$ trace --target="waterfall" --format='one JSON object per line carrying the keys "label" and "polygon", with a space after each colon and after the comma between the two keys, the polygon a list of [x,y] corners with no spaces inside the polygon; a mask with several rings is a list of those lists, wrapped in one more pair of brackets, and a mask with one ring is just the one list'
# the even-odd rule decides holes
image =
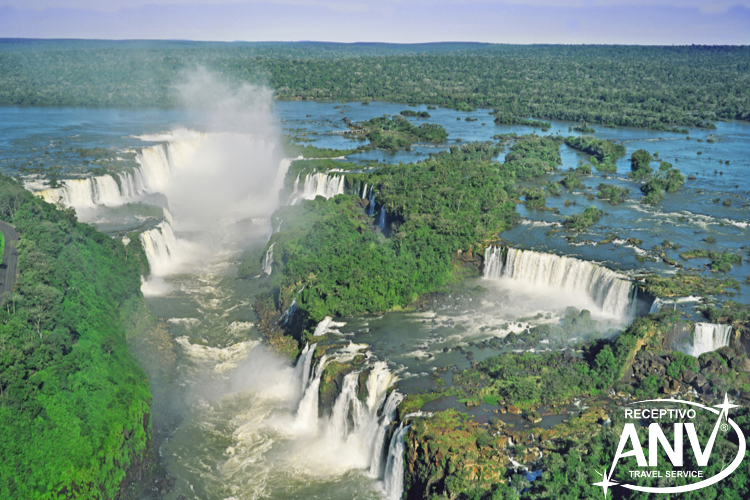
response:
{"label": "waterfall", "polygon": [[486,248],[484,255],[484,266],[483,277],[487,279],[496,279],[501,277],[503,268],[503,264],[502,255],[503,251],[502,247],[490,246]]}
{"label": "waterfall", "polygon": [[382,206],[381,209],[379,221],[379,227],[383,230],[385,229],[386,221],[386,214],[384,206]]}
{"label": "waterfall", "polygon": [[367,191],[368,185],[369,184],[365,183],[362,193],[361,198],[363,199],[367,199]]}
{"label": "waterfall", "polygon": [[306,175],[303,191],[292,198],[290,204],[294,205],[303,200],[310,200],[314,199],[318,196],[322,196],[327,199],[331,198],[339,194],[344,194],[345,177],[342,174],[341,176],[329,175],[325,173],[315,173]]}
{"label": "waterfall", "polygon": [[368,211],[368,216],[372,216],[374,214],[375,202],[375,198],[374,191],[371,187],[368,202],[369,200]]}
{"label": "waterfall", "polygon": [[340,332],[336,329],[345,325],[347,323],[341,322],[334,322],[331,316],[326,316],[322,321],[318,323],[314,332],[314,336],[321,336],[327,333],[335,333],[340,334]]}
{"label": "waterfall", "polygon": [[667,302],[669,302],[657,297],[652,304],[650,308],[649,313],[650,314],[658,313],[661,306]]}
{"label": "waterfall", "polygon": [[311,366],[317,344],[315,343],[310,346],[308,342],[303,350],[295,368],[301,376],[302,380],[302,386],[301,386],[303,394],[309,383]]}
{"label": "waterfall", "polygon": [[658,313],[664,306],[671,305],[675,311],[678,304],[688,302],[699,302],[702,298],[699,296],[689,296],[673,299],[665,299],[657,297],[652,304],[649,313]]}
{"label": "waterfall", "polygon": [[350,431],[348,424],[350,409],[356,418],[358,415],[361,403],[357,397],[357,385],[360,372],[356,370],[346,375],[343,380],[341,391],[336,399],[332,409],[328,432],[334,436],[346,439]]}
{"label": "waterfall", "polygon": [[403,486],[404,472],[403,468],[405,444],[404,439],[405,434],[408,430],[410,426],[404,426],[403,422],[393,435],[390,443],[384,476],[384,484],[387,500],[401,500],[403,492]]}
{"label": "waterfall", "polygon": [[139,179],[138,191],[149,192],[149,193],[158,192],[164,189],[171,178],[171,173],[172,169],[167,154],[167,150],[162,144],[144,148],[136,157],[136,162],[140,165],[139,172]]}
{"label": "waterfall", "polygon": [[302,429],[315,431],[318,423],[318,407],[320,379],[327,362],[327,356],[323,354],[315,369],[315,373],[313,379],[304,390],[303,396],[298,406],[294,426],[297,429]]}
{"label": "waterfall", "polygon": [[140,234],[140,238],[150,266],[153,275],[162,275],[171,263],[173,251],[176,245],[176,239],[169,223],[165,222],[161,222],[158,226]]}
{"label": "waterfall", "polygon": [[290,202],[296,199],[299,191],[299,189],[300,173],[299,172],[294,183],[293,191],[289,199]]}
{"label": "waterfall", "polygon": [[713,351],[729,345],[732,329],[732,325],[699,322],[695,324],[695,330],[693,336],[693,342],[686,353],[698,358],[702,353]]}
{"label": "waterfall", "polygon": [[370,475],[373,477],[381,477],[383,462],[383,452],[386,434],[392,422],[396,419],[398,406],[405,397],[395,390],[389,394],[384,406],[380,425],[374,438],[374,444],[370,468]]}
{"label": "waterfall", "polygon": [[271,275],[272,271],[273,261],[273,248],[275,243],[271,244],[267,251],[262,264],[262,268],[263,272],[267,275]]}
{"label": "waterfall", "polygon": [[296,301],[294,298],[292,303],[287,309],[279,320],[279,325],[286,326],[290,324],[298,308]]}
{"label": "waterfall", "polygon": [[121,196],[125,199],[130,199],[136,196],[137,191],[136,191],[134,179],[132,175],[128,172],[124,172],[119,174],[120,181],[120,188]]}
{"label": "waterfall", "polygon": [[[574,258],[521,249],[508,248],[505,264],[502,270],[502,277],[520,281],[528,285],[554,287],[570,292],[586,292],[603,311],[618,317],[624,317],[629,313],[632,299],[632,282],[624,276],[597,264]],[[499,262],[495,268],[499,267]]]}
{"label": "waterfall", "polygon": [[[121,193],[120,188],[114,178],[110,174],[82,179],[67,179],[60,181],[64,186],[38,191],[34,194],[51,203],[57,203],[60,199],[64,205],[79,209],[86,208],[93,208],[97,205],[118,206],[126,202],[130,196]],[[118,176],[122,179],[122,175]]]}

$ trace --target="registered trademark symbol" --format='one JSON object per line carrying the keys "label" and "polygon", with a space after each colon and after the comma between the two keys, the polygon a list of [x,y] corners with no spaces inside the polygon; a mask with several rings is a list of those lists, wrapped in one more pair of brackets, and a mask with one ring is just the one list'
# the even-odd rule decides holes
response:
{"label": "registered trademark symbol", "polygon": [[725,422],[724,424],[721,424],[721,428],[722,432],[727,432],[729,429],[729,424],[728,426]]}

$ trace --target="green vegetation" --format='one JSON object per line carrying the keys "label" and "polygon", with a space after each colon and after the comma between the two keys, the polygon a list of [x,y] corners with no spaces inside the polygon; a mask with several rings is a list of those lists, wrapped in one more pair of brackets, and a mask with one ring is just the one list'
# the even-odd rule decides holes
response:
{"label": "green vegetation", "polygon": [[572,173],[568,173],[560,182],[565,188],[569,190],[580,189],[584,187],[584,184],[580,177]]}
{"label": "green vegetation", "polygon": [[[666,192],[672,193],[676,191],[684,185],[685,181],[685,176],[681,174],[678,169],[672,169],[669,163],[667,169],[662,169],[658,174],[647,181],[640,189],[645,195],[643,202],[649,204],[654,204],[659,202],[664,196]],[[638,172],[645,172],[641,168]],[[667,162],[662,162],[662,166],[666,163]]]}
{"label": "green vegetation", "polygon": [[741,255],[728,252],[723,252],[701,249],[697,249],[691,251],[679,253],[681,258],[687,260],[698,258],[706,258],[710,260],[710,269],[715,272],[729,272],[734,264],[741,264],[743,260]]}
{"label": "green vegetation", "polygon": [[510,148],[510,152],[506,155],[503,170],[514,172],[517,179],[526,179],[540,176],[553,171],[562,163],[559,151],[559,147],[562,139],[558,137],[548,136],[542,137],[534,135],[520,136]]}
{"label": "green vegetation", "polygon": [[653,169],[650,167],[650,163],[654,160],[653,156],[645,150],[641,149],[632,153],[630,161],[631,163],[631,172],[629,173],[630,177],[637,180],[649,178],[653,173]]}
{"label": "green vegetation", "polygon": [[98,232],[89,225],[78,223],[73,209],[61,211],[33,196],[14,181],[2,175],[0,183],[0,218],[15,225],[19,233],[18,254],[19,277],[15,292],[6,297],[0,309],[0,495],[4,498],[57,498],[57,494],[71,495],[74,490],[80,498],[115,497],[128,468],[142,461],[150,435],[150,393],[147,379],[126,346],[126,328],[128,312],[142,308],[139,278],[149,270],[137,237],[127,246]]}
{"label": "green vegetation", "polygon": [[607,199],[611,205],[617,205],[624,202],[630,191],[629,189],[616,186],[612,184],[601,183],[597,187],[598,191],[596,195],[599,199]]}
{"label": "green vegetation", "polygon": [[592,136],[579,136],[581,137],[567,136],[564,141],[566,145],[573,148],[584,152],[596,158],[598,162],[607,163],[614,163],[620,157],[624,155],[626,151],[624,145],[615,143],[611,140],[599,139]]}
{"label": "green vegetation", "polygon": [[523,195],[525,199],[525,205],[529,208],[533,208],[544,209],[546,203],[545,192],[542,188],[532,187],[530,188],[525,188],[523,191]]}
{"label": "green vegetation", "polygon": [[386,166],[372,173],[347,176],[348,185],[358,186],[367,183],[375,189],[377,204],[386,207],[390,226],[385,237],[372,225],[375,221],[364,213],[362,200],[357,197],[338,196],[330,200],[318,199],[279,209],[274,216],[284,219],[282,231],[274,235],[269,243],[275,243],[273,280],[280,288],[278,307],[284,310],[294,299],[309,321],[316,322],[328,315],[345,315],[393,310],[410,306],[420,295],[433,291],[454,280],[460,270],[453,261],[459,250],[466,251],[510,226],[517,217],[513,200],[515,196],[513,174],[491,160],[500,148],[494,143],[474,143],[442,152],[416,164]]}
{"label": "green vegetation", "polygon": [[596,130],[592,127],[591,127],[587,124],[582,124],[584,125],[575,126],[571,129],[574,131],[587,134],[592,134],[596,132]]}
{"label": "green vegetation", "polygon": [[499,111],[494,113],[494,121],[496,124],[521,125],[540,128],[544,131],[548,130],[551,126],[549,122],[532,119],[520,118],[504,111]]}
{"label": "green vegetation", "polygon": [[336,158],[350,155],[358,153],[365,149],[365,147],[361,146],[355,149],[342,150],[326,148],[320,148],[310,145],[301,145],[293,143],[290,139],[287,139],[284,145],[284,151],[289,156],[297,156],[301,155],[305,158],[314,158],[318,159],[323,158]]}
{"label": "green vegetation", "polygon": [[581,213],[572,215],[567,217],[566,218],[563,224],[568,230],[581,230],[594,224],[604,215],[604,212],[593,206],[589,206]]}
{"label": "green vegetation", "polygon": [[184,71],[200,66],[237,81],[263,82],[274,88],[278,99],[334,99],[354,101],[373,99],[412,104],[431,104],[463,110],[491,107],[512,115],[669,130],[676,125],[692,127],[707,126],[715,119],[750,119],[750,57],[747,47],[525,46],[448,43],[414,45],[303,43],[213,43],[158,41],[6,41],[0,45],[0,72],[3,76],[0,104],[31,105],[125,107],[174,106],[179,104],[171,89]]}
{"label": "green vegetation", "polygon": [[696,308],[713,323],[727,323],[731,324],[738,323],[748,323],[750,320],[750,305],[742,304],[729,300],[722,303],[717,308],[715,304],[701,304]]}
{"label": "green vegetation", "polygon": [[416,126],[406,119],[398,115],[391,118],[387,116],[377,117],[365,122],[358,123],[351,126],[356,130],[362,130],[361,135],[367,138],[373,146],[395,152],[401,149],[410,150],[413,143],[422,142],[441,143],[447,139],[448,134],[441,125],[426,123]]}
{"label": "green vegetation", "polygon": [[663,277],[656,275],[650,275],[645,278],[644,290],[654,296],[668,298],[694,296],[725,295],[731,296],[740,291],[740,283],[732,278],[721,279],[705,278],[697,275],[679,271],[676,275]]}
{"label": "green vegetation", "polygon": [[431,116],[428,111],[422,111],[418,112],[413,110],[404,110],[400,112],[400,115],[407,117],[428,118],[432,117]]}

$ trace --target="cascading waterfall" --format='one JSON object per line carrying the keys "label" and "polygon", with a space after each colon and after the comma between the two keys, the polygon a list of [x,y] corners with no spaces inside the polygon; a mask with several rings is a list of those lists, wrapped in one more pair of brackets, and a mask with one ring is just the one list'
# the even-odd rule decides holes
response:
{"label": "cascading waterfall", "polygon": [[154,228],[140,234],[140,238],[150,266],[153,274],[160,275],[168,268],[172,260],[172,254],[176,244],[176,240],[170,224],[165,221]]}
{"label": "cascading waterfall", "polygon": [[291,202],[297,198],[299,191],[300,173],[298,173],[294,183],[293,191],[289,199],[290,203]]}
{"label": "cascading waterfall", "polygon": [[381,230],[385,229],[386,221],[386,214],[384,206],[382,206],[381,209],[379,221],[379,226]]}
{"label": "cascading waterfall", "polygon": [[290,204],[294,205],[303,200],[310,200],[314,199],[318,196],[322,196],[327,199],[344,193],[345,176],[329,175],[325,173],[315,173],[306,175],[303,191],[292,198]]}
{"label": "cascading waterfall", "polygon": [[649,313],[657,313],[665,306],[671,306],[673,310],[676,310],[678,304],[689,302],[699,302],[702,298],[698,296],[688,296],[674,299],[666,299],[657,297],[651,305]]}
{"label": "cascading waterfall", "polygon": [[[397,406],[405,397],[397,391],[389,389],[397,380],[383,361],[373,361],[375,356],[371,356],[362,368],[346,374],[342,381],[341,390],[335,400],[328,418],[319,419],[318,401],[321,377],[326,365],[333,361],[343,362],[349,360],[360,351],[361,346],[350,344],[349,348],[328,356],[322,356],[314,370],[314,374],[310,374],[316,343],[305,347],[295,368],[301,371],[303,394],[297,410],[294,429],[317,433],[322,430],[327,439],[341,442],[369,457],[368,471],[372,477],[382,477],[386,447],[386,434],[392,422],[397,418]],[[402,482],[393,479],[398,474],[395,468],[402,468],[402,463],[397,463],[396,457],[403,454],[403,434],[406,428],[401,426],[401,437],[391,441],[387,451],[386,481],[392,491],[402,488]],[[361,400],[358,393],[360,376],[366,369],[368,377],[366,383],[367,397]],[[401,442],[401,453],[392,448]]]}
{"label": "cascading waterfall", "polygon": [[695,324],[695,330],[693,336],[693,343],[689,348],[687,354],[697,357],[706,352],[710,352],[729,345],[733,326],[726,324],[706,323],[700,322]]}
{"label": "cascading waterfall", "polygon": [[380,426],[378,428],[374,440],[374,445],[370,468],[370,475],[373,477],[380,477],[383,472],[383,454],[386,435],[391,423],[396,419],[398,406],[405,397],[397,391],[393,390],[388,396],[383,409]]}
{"label": "cascading waterfall", "polygon": [[273,248],[276,243],[272,243],[267,251],[262,264],[262,269],[265,274],[270,276],[272,272],[273,260]]}
{"label": "cascading waterfall", "polygon": [[484,256],[484,266],[483,277],[487,279],[496,279],[502,276],[503,263],[502,258],[502,247],[490,246],[485,249]]}
{"label": "cascading waterfall", "polygon": [[64,205],[79,208],[93,208],[97,205],[118,206],[126,202],[128,198],[121,194],[120,189],[112,176],[104,175],[83,179],[68,179],[61,181],[64,186],[38,191],[34,194],[51,203],[56,203],[60,200]]}
{"label": "cascading waterfall", "polygon": [[328,360],[327,356],[323,355],[316,366],[314,375],[308,385],[304,389],[303,395],[298,406],[294,426],[297,429],[316,430],[318,423],[318,407],[320,379]]}
{"label": "cascading waterfall", "polygon": [[353,429],[349,428],[348,422],[350,411],[353,415],[355,421],[360,417],[359,412],[361,404],[357,398],[357,383],[360,372],[356,371],[348,374],[343,379],[341,391],[335,401],[331,414],[328,430],[331,435],[335,437],[342,437],[346,438]]}
{"label": "cascading waterfall", "polygon": [[279,325],[286,326],[290,324],[295,314],[299,308],[296,303],[296,299],[293,299],[292,303],[287,309],[279,320]]}
{"label": "cascading waterfall", "polygon": [[513,279],[534,286],[557,288],[572,292],[586,292],[604,312],[619,317],[626,317],[631,311],[633,283],[624,276],[597,264],[570,257],[555,255],[536,251],[508,248],[504,266],[502,260],[502,252],[488,248],[485,252],[485,277],[496,278],[500,277]]}
{"label": "cascading waterfall", "polygon": [[369,202],[368,209],[368,213],[367,211],[368,216],[372,216],[374,214],[375,204],[375,198],[374,191],[371,187],[368,200]]}
{"label": "cascading waterfall", "polygon": [[301,386],[303,394],[309,382],[311,366],[317,343],[310,344],[308,343],[303,350],[297,364],[296,369],[300,374],[302,381],[302,386]]}
{"label": "cascading waterfall", "polygon": [[140,195],[162,191],[172,177],[172,172],[178,169],[192,158],[196,148],[196,140],[179,140],[165,144],[159,144],[144,148],[135,157],[139,166],[132,173],[124,172],[117,174],[120,184],[110,175],[95,176],[84,179],[67,179],[60,181],[64,186],[38,191],[34,194],[51,203],[57,203],[60,199],[64,205],[79,208],[93,208],[98,205],[117,206],[124,204]]}
{"label": "cascading waterfall", "polygon": [[368,185],[366,182],[365,185],[364,185],[361,197],[363,199],[367,199],[367,193]]}
{"label": "cascading waterfall", "polygon": [[384,476],[384,484],[387,500],[400,500],[403,493],[403,482],[404,476],[403,463],[404,459],[403,457],[405,448],[404,437],[410,426],[406,426],[402,423],[393,435],[390,443]]}

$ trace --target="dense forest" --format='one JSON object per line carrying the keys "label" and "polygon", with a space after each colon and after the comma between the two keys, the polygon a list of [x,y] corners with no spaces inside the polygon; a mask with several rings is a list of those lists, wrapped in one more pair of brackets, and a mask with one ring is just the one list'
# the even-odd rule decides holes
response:
{"label": "dense forest", "polygon": [[[370,216],[366,215],[367,202],[357,197],[339,196],[327,201],[321,198],[279,209],[273,217],[284,220],[283,230],[273,235],[269,244],[274,244],[274,278],[280,287],[280,305],[286,308],[293,300],[313,323],[328,315],[344,316],[367,312],[387,311],[409,306],[420,296],[453,281],[458,270],[453,261],[459,251],[469,252],[476,245],[509,227],[515,219],[515,172],[492,160],[501,148],[495,143],[472,143],[443,152],[415,164],[385,166],[373,173],[348,176],[349,188],[360,193],[365,183],[375,189],[375,205],[379,208]],[[378,228],[381,206],[385,214],[386,228]]]}
{"label": "dense forest", "polygon": [[145,309],[140,292],[141,272],[147,273],[148,265],[137,238],[127,246],[77,221],[74,209],[62,210],[35,197],[12,179],[0,175],[0,218],[18,228],[18,277],[15,292],[4,297],[0,309],[0,497],[26,499],[76,496],[113,498],[121,488],[128,469],[142,461],[151,433],[150,410],[151,394],[146,376],[128,349],[125,325],[133,322],[132,314]]}
{"label": "dense forest", "polygon": [[750,47],[526,46],[448,43],[415,45],[362,44],[40,41],[0,40],[0,104],[120,107],[175,106],[179,104],[171,88],[199,65],[234,80],[271,85],[279,99],[327,99],[350,100],[374,99],[413,104],[430,104],[466,110],[482,107],[494,108],[505,122],[528,117],[666,129],[675,125],[697,127],[722,119],[750,120]]}

